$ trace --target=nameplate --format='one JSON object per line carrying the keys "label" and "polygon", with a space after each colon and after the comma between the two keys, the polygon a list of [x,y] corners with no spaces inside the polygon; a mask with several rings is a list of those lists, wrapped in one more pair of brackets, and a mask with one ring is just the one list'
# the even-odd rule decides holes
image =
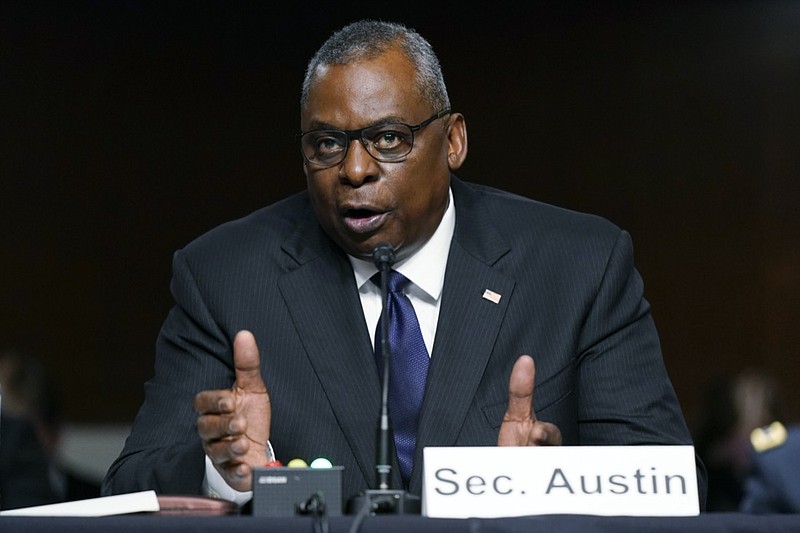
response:
{"label": "nameplate", "polygon": [[490,518],[548,514],[575,514],[617,516],[691,516],[700,514],[694,450],[693,446],[572,446],[550,447],[494,447],[425,447],[424,452],[422,515],[435,518]]}

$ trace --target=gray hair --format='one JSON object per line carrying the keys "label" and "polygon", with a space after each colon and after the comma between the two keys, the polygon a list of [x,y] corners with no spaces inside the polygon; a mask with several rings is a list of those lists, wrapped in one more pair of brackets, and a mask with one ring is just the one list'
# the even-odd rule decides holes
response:
{"label": "gray hair", "polygon": [[416,71],[416,86],[422,98],[437,111],[451,108],[439,61],[429,42],[414,30],[399,23],[386,22],[373,20],[363,20],[349,24],[332,34],[311,59],[308,64],[303,81],[300,101],[301,109],[306,105],[310,86],[319,65],[343,65],[347,63],[373,59],[394,48],[400,51],[410,60]]}

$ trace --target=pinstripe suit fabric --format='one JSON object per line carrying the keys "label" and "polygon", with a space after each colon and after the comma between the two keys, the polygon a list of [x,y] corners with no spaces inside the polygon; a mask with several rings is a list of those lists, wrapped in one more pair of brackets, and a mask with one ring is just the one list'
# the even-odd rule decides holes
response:
{"label": "pinstripe suit fabric", "polygon": [[[411,492],[421,491],[422,449],[429,445],[494,445],[506,406],[508,377],[518,355],[531,354],[536,362],[535,411],[539,418],[559,425],[567,445],[690,444],[691,440],[663,362],[658,339],[640,277],[634,267],[630,235],[602,218],[562,209],[452,177],[457,222],[447,265],[440,316],[421,415]],[[157,341],[154,377],[145,385],[145,400],[122,453],[110,469],[104,484],[105,494],[150,489],[163,493],[199,493],[204,469],[203,452],[195,432],[194,395],[201,390],[230,387],[233,381],[231,345],[235,333],[243,328],[254,332],[261,354],[262,372],[272,399],[272,442],[280,459],[327,457],[344,468],[343,496],[353,495],[373,484],[380,387],[370,340],[348,258],[319,228],[305,191],[212,230],[174,254],[171,288],[175,301]],[[482,297],[486,288],[502,296],[497,304]],[[395,463],[395,486],[401,486]]]}

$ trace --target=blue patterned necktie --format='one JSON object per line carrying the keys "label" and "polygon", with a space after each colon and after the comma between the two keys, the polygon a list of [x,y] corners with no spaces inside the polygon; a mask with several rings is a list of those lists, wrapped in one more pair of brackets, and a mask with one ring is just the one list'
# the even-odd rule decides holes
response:
{"label": "blue patterned necktie", "polygon": [[[387,307],[389,324],[388,329],[390,356],[389,411],[401,474],[405,482],[409,480],[413,467],[418,419],[423,397],[429,363],[429,357],[415,312],[409,298],[401,291],[410,281],[401,274],[393,270],[389,274]],[[378,323],[375,338],[375,353],[380,377],[383,375],[382,336],[382,317]],[[373,282],[380,287],[380,272],[371,278]]]}

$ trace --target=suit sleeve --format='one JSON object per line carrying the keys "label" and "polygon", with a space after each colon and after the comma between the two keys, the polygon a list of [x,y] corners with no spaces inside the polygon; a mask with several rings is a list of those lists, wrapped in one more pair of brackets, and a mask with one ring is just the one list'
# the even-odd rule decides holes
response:
{"label": "suit sleeve", "polygon": [[[663,360],[658,336],[648,303],[643,295],[643,281],[634,266],[632,242],[627,232],[621,231],[611,252],[595,298],[581,330],[578,370],[579,404],[578,410],[580,439],[583,444],[606,445],[620,444],[633,445],[691,445],[692,441]],[[705,468],[697,458],[697,471],[702,509],[705,501]]]}
{"label": "suit sleeve", "polygon": [[157,342],[154,375],[145,385],[145,398],[121,454],[111,466],[103,483],[103,495],[125,493],[151,489],[161,494],[201,494],[205,465],[204,454],[196,429],[197,414],[193,409],[194,395],[203,390],[227,388],[233,384],[232,353],[231,339],[222,330],[212,315],[186,260],[180,251],[173,258],[173,276],[171,287],[175,304],[162,327]]}

